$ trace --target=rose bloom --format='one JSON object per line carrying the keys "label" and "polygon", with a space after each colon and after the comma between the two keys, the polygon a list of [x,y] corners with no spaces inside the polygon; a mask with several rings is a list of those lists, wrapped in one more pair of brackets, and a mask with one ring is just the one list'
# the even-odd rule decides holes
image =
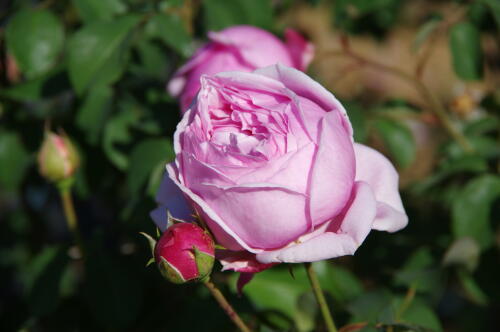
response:
{"label": "rose bloom", "polygon": [[234,26],[218,32],[209,32],[208,37],[210,41],[198,50],[190,60],[176,72],[166,88],[173,97],[179,97],[182,111],[187,109],[200,88],[200,76],[205,75],[212,75],[224,71],[239,71],[250,72],[256,69],[278,63],[301,70],[305,70],[312,59],[314,51],[312,44],[307,42],[301,35],[291,29],[285,30],[285,43],[267,31],[251,26]]}
{"label": "rose bloom", "polygon": [[319,84],[297,69],[275,64],[252,73],[227,72],[201,78],[201,89],[196,100],[178,125],[174,138],[176,160],[167,166],[168,175],[164,179],[157,197],[160,207],[151,214],[160,229],[165,229],[167,208],[177,218],[189,218],[194,211],[202,218],[220,244],[228,249],[219,256],[225,268],[245,272],[257,272],[279,262],[309,262],[353,254],[372,229],[394,232],[406,226],[407,217],[398,192],[398,174],[390,162],[380,153],[366,146],[353,142],[352,128],[344,108],[334,96]]}

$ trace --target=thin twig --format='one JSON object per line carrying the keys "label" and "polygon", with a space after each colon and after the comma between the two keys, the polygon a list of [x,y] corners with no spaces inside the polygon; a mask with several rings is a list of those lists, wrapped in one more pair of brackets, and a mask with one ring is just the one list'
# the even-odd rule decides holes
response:
{"label": "thin twig", "polygon": [[441,34],[445,33],[452,25],[458,22],[463,19],[467,12],[465,6],[457,6],[453,11],[451,15],[440,22],[436,30],[429,38],[427,45],[422,54],[419,58],[415,67],[415,74],[417,79],[421,79],[423,74],[424,69],[429,59],[433,52]]}
{"label": "thin twig", "polygon": [[453,124],[451,120],[448,116],[445,108],[439,99],[416,77],[398,68],[374,61],[352,51],[350,48],[346,47],[345,49],[326,51],[321,55],[321,58],[328,56],[341,56],[348,57],[356,61],[361,65],[369,66],[380,71],[388,73],[408,82],[422,95],[427,102],[430,109],[433,111],[449,134],[462,148],[465,151],[469,153],[475,151],[467,139]]}
{"label": "thin twig", "polygon": [[324,320],[328,331],[331,332],[337,332],[337,329],[322,290],[318,279],[313,267],[311,263],[304,263],[305,267],[310,283],[319,306]]}
{"label": "thin twig", "polygon": [[76,244],[82,256],[85,257],[85,252],[83,243],[81,235],[79,230],[77,218],[75,211],[70,188],[60,188],[59,190],[63,206],[65,216],[68,228],[73,235],[75,239]]}
{"label": "thin twig", "polygon": [[217,301],[221,307],[238,328],[243,332],[251,332],[250,328],[246,325],[223,295],[217,287],[209,279],[203,283]]}

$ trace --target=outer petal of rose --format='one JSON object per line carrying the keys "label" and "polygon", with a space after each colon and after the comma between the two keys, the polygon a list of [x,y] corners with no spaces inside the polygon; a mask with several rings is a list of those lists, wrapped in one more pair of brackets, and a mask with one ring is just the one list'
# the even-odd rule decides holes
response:
{"label": "outer petal of rose", "polygon": [[[289,66],[293,65],[292,57],[282,41],[272,34],[264,30],[251,26],[241,25],[225,29],[219,32],[209,32],[208,36],[213,41],[228,46],[232,46],[240,55],[244,61],[253,67],[257,68],[279,63]],[[266,53],[261,51],[266,49]]]}
{"label": "outer petal of rose", "polygon": [[392,232],[397,231],[405,227],[408,222],[408,218],[403,207],[398,188],[398,174],[394,167],[388,159],[376,150],[361,144],[355,143],[354,148],[356,159],[356,181],[363,181],[369,184],[374,192],[377,202],[377,215],[373,227],[374,229]]}
{"label": "outer petal of rose", "polygon": [[200,79],[202,75],[212,76],[222,71],[230,71],[228,70],[250,72],[254,69],[254,67],[243,62],[235,52],[230,49],[226,50],[218,50],[212,51],[206,56],[204,62],[199,64],[192,69],[187,76],[187,80],[181,96],[182,106],[183,111],[187,109],[200,88]]}
{"label": "outer petal of rose", "polygon": [[312,60],[314,56],[314,45],[306,40],[304,37],[292,29],[285,29],[285,42],[287,46],[292,57],[294,63],[294,67],[302,71],[305,71]]}
{"label": "outer petal of rose", "polygon": [[189,61],[177,70],[172,78],[167,85],[167,90],[172,96],[176,97],[181,94],[184,89],[186,82],[186,75],[198,65],[209,60],[207,59],[210,55],[210,49],[212,48],[209,44],[199,48]]}
{"label": "outer petal of rose", "polygon": [[210,206],[232,231],[249,246],[256,248],[278,248],[292,241],[309,230],[309,221],[306,207],[307,199],[305,194],[296,192],[288,188],[274,184],[261,183],[223,187],[217,185],[205,183],[189,187],[195,192],[199,192],[207,206]]}
{"label": "outer petal of rose", "polygon": [[331,219],[340,213],[350,198],[355,174],[355,164],[353,147],[349,137],[341,123],[341,115],[335,111],[326,113],[320,123],[319,132],[318,148],[310,174],[309,197],[310,195],[310,213],[313,226],[315,226]]}
{"label": "outer petal of rose", "polygon": [[279,185],[285,185],[295,191],[305,193],[307,192],[308,181],[304,170],[309,169],[316,149],[316,144],[310,143],[293,152],[290,152],[275,159],[265,165],[246,174],[237,179],[238,183],[243,184],[261,182],[273,183]]}
{"label": "outer petal of rose", "polygon": [[230,270],[238,272],[257,273],[269,268],[275,265],[275,263],[265,264],[260,262],[256,260],[255,254],[243,251],[216,250],[216,257],[220,262],[223,266],[222,271]]}
{"label": "outer petal of rose", "polygon": [[[210,227],[212,231],[217,239],[223,238],[224,239],[229,237],[235,241],[242,248],[253,253],[260,252],[261,250],[252,248],[243,241],[217,214],[203,199],[179,182],[178,176],[174,165],[170,164],[167,167],[167,171],[170,178],[174,183],[195,206],[199,211],[196,212],[200,212],[207,223],[213,223],[217,225],[218,228]],[[219,240],[225,247],[232,246],[232,243],[227,244]],[[218,233],[223,232],[223,235]]]}
{"label": "outer petal of rose", "polygon": [[167,228],[167,210],[175,217],[179,219],[186,220],[191,219],[192,211],[187,202],[183,194],[170,178],[167,174],[165,174],[160,185],[160,188],[155,199],[159,205],[159,207],[152,211],[150,215],[162,232]]}
{"label": "outer petal of rose", "polygon": [[376,202],[372,191],[369,185],[363,182],[356,182],[353,188],[352,198],[343,214],[334,220],[329,228],[325,232],[302,243],[298,244],[293,244],[281,249],[261,252],[256,255],[258,261],[262,263],[285,262],[294,263],[315,261],[347,255],[352,255],[364,240],[372,228],[372,224],[376,214]]}
{"label": "outer petal of rose", "polygon": [[302,72],[296,69],[277,64],[277,65],[270,66],[258,69],[253,73],[255,73],[275,79],[284,83],[286,87],[298,95],[309,99],[321,107],[327,112],[333,110],[338,110],[346,120],[343,121],[343,125],[347,130],[348,134],[352,136],[352,128],[348,119],[347,113],[341,103],[328,91],[321,85]]}

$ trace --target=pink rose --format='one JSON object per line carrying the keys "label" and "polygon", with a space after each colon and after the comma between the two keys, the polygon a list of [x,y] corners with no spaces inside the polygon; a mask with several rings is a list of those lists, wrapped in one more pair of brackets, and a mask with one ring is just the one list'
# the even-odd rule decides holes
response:
{"label": "pink rose", "polygon": [[205,75],[213,75],[223,71],[239,71],[250,72],[256,69],[278,63],[301,70],[305,70],[312,59],[314,51],[312,44],[308,43],[302,36],[290,28],[285,31],[286,44],[267,31],[251,26],[234,26],[218,32],[212,32],[208,33],[209,42],[198,50],[192,58],[176,72],[168,85],[168,92],[175,97],[180,96],[181,109],[184,113],[200,88],[200,76]]}
{"label": "pink rose", "polygon": [[366,146],[353,142],[351,125],[345,110],[338,100],[319,84],[298,70],[280,65],[273,65],[251,73],[226,72],[213,76],[201,76],[201,89],[195,102],[184,115],[176,130],[174,141],[176,160],[167,166],[168,175],[164,179],[157,197],[160,207],[151,214],[160,229],[165,229],[166,209],[178,218],[189,218],[191,207],[202,217],[219,243],[229,250],[219,257],[227,269],[254,273],[278,262],[308,262],[353,254],[372,229],[394,232],[406,226],[407,217],[398,192],[398,174],[390,162],[380,153]]}

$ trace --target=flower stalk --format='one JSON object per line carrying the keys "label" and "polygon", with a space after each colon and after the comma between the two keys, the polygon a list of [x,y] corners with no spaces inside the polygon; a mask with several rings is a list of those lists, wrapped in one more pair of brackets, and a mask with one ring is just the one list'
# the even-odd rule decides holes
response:
{"label": "flower stalk", "polygon": [[77,246],[83,258],[85,255],[84,247],[82,237],[79,230],[78,224],[78,220],[76,215],[71,192],[71,188],[73,183],[73,178],[69,178],[58,183],[58,187],[64,212],[67,225],[68,228],[73,235]]}
{"label": "flower stalk", "polygon": [[240,331],[245,332],[251,332],[251,330],[243,321],[227,300],[219,289],[209,279],[203,283],[207,288],[225,312],[233,322],[239,329]]}
{"label": "flower stalk", "polygon": [[321,311],[328,332],[337,332],[337,329],[325,298],[315,271],[311,263],[304,263],[305,268],[313,291]]}

